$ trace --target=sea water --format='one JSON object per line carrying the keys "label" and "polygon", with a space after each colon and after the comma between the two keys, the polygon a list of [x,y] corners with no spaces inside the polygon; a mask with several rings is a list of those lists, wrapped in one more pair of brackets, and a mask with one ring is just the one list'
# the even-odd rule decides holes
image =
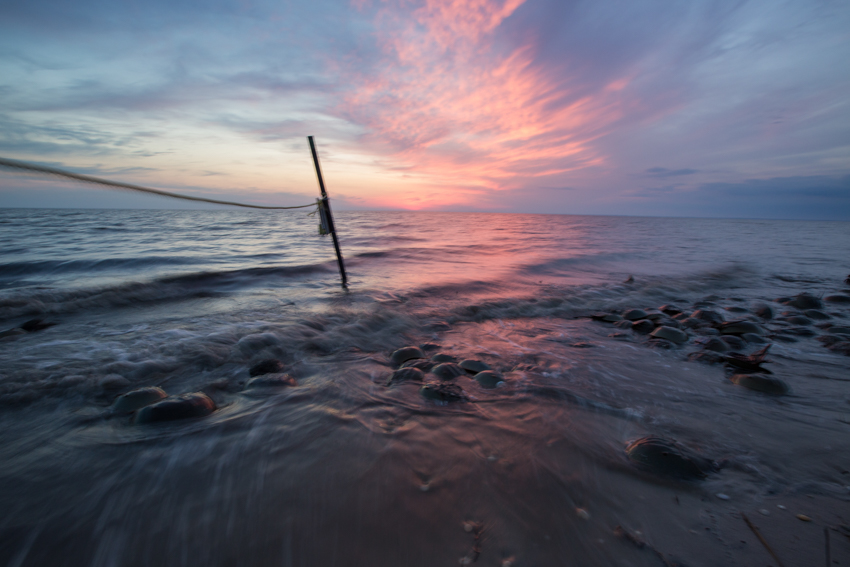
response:
{"label": "sea water", "polygon": [[[0,210],[0,394],[0,565],[340,565],[767,565],[773,558],[742,517],[748,517],[786,564],[823,564],[825,527],[833,559],[850,562],[850,517],[850,358],[817,339],[850,322],[850,304],[824,302],[825,319],[799,325],[783,320],[803,312],[774,300],[807,292],[819,297],[848,294],[850,223],[824,222],[405,212],[338,212],[336,220],[350,286],[342,289],[330,238],[317,235],[317,219],[298,211]],[[791,388],[786,396],[770,396],[732,383],[726,366],[690,361],[717,329],[690,327],[685,345],[664,344],[589,316],[665,306],[712,310],[727,320],[750,319],[763,326],[769,347],[767,368]],[[405,345],[485,363],[505,377],[498,388],[484,388],[469,375],[454,379],[468,401],[446,404],[423,398],[416,382],[392,382],[391,352]],[[205,391],[218,408],[208,417],[142,425],[109,409],[119,395],[144,386],[159,386],[171,395]],[[705,480],[682,481],[635,465],[624,451],[629,442],[650,434],[674,441],[719,465]],[[276,358],[298,384],[286,388],[246,389],[252,364]],[[33,318],[55,325],[32,333],[18,330]],[[752,313],[755,305],[770,305],[776,317],[762,320]],[[746,355],[766,345],[752,341],[737,350]]]}

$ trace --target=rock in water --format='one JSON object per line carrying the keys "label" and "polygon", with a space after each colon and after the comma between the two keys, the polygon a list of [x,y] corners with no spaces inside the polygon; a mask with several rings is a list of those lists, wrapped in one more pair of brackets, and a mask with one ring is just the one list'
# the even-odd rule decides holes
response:
{"label": "rock in water", "polygon": [[720,338],[730,349],[737,350],[743,350],[746,346],[746,342],[741,338],[735,335],[725,335]]}
{"label": "rock in water", "polygon": [[283,363],[279,360],[275,359],[266,359],[252,366],[249,370],[249,376],[254,377],[266,374],[279,373],[283,371],[284,367]]}
{"label": "rock in water", "polygon": [[467,359],[460,362],[459,366],[471,374],[476,374],[486,370],[490,370],[490,367],[486,364],[480,361],[471,359]]}
{"label": "rock in water", "polygon": [[654,436],[649,436],[635,441],[626,446],[626,451],[629,459],[641,467],[659,475],[688,480],[703,479],[716,468],[713,462],[694,453],[690,450],[670,440]]}
{"label": "rock in water", "polygon": [[387,385],[395,382],[410,381],[423,382],[425,376],[423,371],[414,367],[406,367],[395,371],[391,376],[387,382]]}
{"label": "rock in water", "polygon": [[442,353],[435,353],[431,358],[432,361],[436,363],[450,362],[457,363],[457,359],[453,356],[448,354]]}
{"label": "rock in water", "polygon": [[751,333],[759,335],[765,335],[766,333],[762,327],[750,321],[740,320],[721,324],[719,328],[721,334],[736,335],[740,335],[746,333]]}
{"label": "rock in water", "polygon": [[36,332],[56,325],[56,323],[50,322],[46,322],[41,319],[33,319],[28,321],[27,321],[20,326],[20,328],[27,332]]}
{"label": "rock in water", "polygon": [[495,388],[500,383],[504,383],[504,378],[499,374],[491,370],[485,370],[476,374],[474,378],[482,387],[489,388]]}
{"label": "rock in water", "polygon": [[725,320],[722,315],[714,311],[706,309],[701,309],[692,313],[691,318],[692,318],[708,322],[709,323],[721,323]]}
{"label": "rock in water", "polygon": [[165,399],[148,406],[144,407],[137,411],[135,418],[135,423],[144,424],[208,416],[216,409],[215,403],[207,395],[199,392]]}
{"label": "rock in water", "polygon": [[790,301],[786,303],[789,305],[801,309],[819,309],[823,307],[821,300],[813,295],[805,292],[797,295]]}
{"label": "rock in water", "polygon": [[452,363],[443,363],[434,367],[431,372],[442,380],[450,380],[466,374],[466,373],[458,364]]}
{"label": "rock in water", "polygon": [[748,389],[774,395],[785,395],[789,390],[787,384],[778,378],[757,374],[736,374],[730,377],[730,381]]}
{"label": "rock in water", "polygon": [[726,342],[716,337],[713,337],[704,345],[704,349],[716,352],[725,352],[729,350],[729,347]]}
{"label": "rock in water", "polygon": [[688,341],[688,335],[681,330],[666,326],[660,326],[649,335],[657,339],[663,339],[678,344],[682,344]]}
{"label": "rock in water", "polygon": [[270,374],[264,374],[249,380],[244,389],[277,388],[293,386],[297,385],[295,379],[289,375],[284,373],[272,373]]}
{"label": "rock in water", "polygon": [[850,296],[841,294],[837,294],[824,297],[824,301],[832,303],[850,303]]}
{"label": "rock in water", "polygon": [[402,364],[400,368],[416,368],[424,372],[429,372],[437,363],[427,359],[410,359]]}
{"label": "rock in water", "polygon": [[651,321],[647,319],[643,319],[634,322],[631,328],[631,330],[640,334],[647,334],[651,332],[655,328],[655,324]]}
{"label": "rock in water", "polygon": [[631,321],[636,321],[647,317],[647,312],[641,309],[630,309],[625,311],[622,315],[623,319]]}
{"label": "rock in water", "polygon": [[448,383],[430,383],[423,385],[420,389],[420,393],[424,398],[442,403],[468,401],[468,398],[459,385]]}
{"label": "rock in water", "polygon": [[166,391],[158,387],[145,387],[127,393],[117,398],[112,408],[115,413],[129,413],[151,404],[159,401],[167,397]]}
{"label": "rock in water", "polygon": [[620,315],[609,313],[598,313],[591,315],[591,319],[604,322],[609,322],[613,323],[622,320],[622,318]]}
{"label": "rock in water", "polygon": [[816,320],[826,320],[831,319],[831,316],[824,312],[816,309],[811,309],[804,312],[805,316],[811,319]]}
{"label": "rock in water", "polygon": [[753,308],[752,313],[764,320],[770,320],[774,317],[774,312],[772,308],[765,304],[758,304]]}
{"label": "rock in water", "polygon": [[391,354],[391,362],[396,365],[400,365],[408,360],[416,358],[425,358],[425,355],[420,348],[413,346],[400,348]]}
{"label": "rock in water", "polygon": [[676,306],[671,304],[667,304],[660,307],[658,310],[670,316],[673,316],[682,313],[682,310]]}

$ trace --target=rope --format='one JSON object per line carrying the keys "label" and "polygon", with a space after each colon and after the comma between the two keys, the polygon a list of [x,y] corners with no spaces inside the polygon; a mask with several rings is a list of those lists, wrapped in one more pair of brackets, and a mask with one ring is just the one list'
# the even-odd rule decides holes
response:
{"label": "rope", "polygon": [[177,199],[248,208],[282,210],[315,207],[316,203],[306,205],[283,207],[254,205],[185,195],[165,191],[126,183],[111,181],[106,179],[74,173],[62,170],[4,158],[0,157],[0,167],[24,170],[26,171],[54,175],[82,182],[97,184],[122,189],[142,192]]}

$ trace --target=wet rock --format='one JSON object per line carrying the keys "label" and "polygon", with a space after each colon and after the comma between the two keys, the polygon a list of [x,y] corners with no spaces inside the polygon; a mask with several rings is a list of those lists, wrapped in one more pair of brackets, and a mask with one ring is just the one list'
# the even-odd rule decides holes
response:
{"label": "wet rock", "polygon": [[647,344],[652,348],[669,350],[675,348],[676,345],[672,342],[664,339],[650,339]]}
{"label": "wet rock", "polygon": [[130,382],[124,377],[118,374],[108,374],[100,378],[98,381],[99,386],[106,390],[116,390],[130,385]]}
{"label": "wet rock", "polygon": [[136,412],[135,423],[140,424],[145,424],[201,417],[211,414],[216,408],[215,403],[205,394],[199,392],[170,398],[144,407]]}
{"label": "wet rock", "polygon": [[848,275],[848,277],[844,280],[844,284],[849,285],[850,285],[850,275]]}
{"label": "wet rock", "polygon": [[623,319],[631,321],[636,321],[642,319],[644,319],[647,315],[646,311],[639,309],[630,309],[625,311],[622,315]]}
{"label": "wet rock", "polygon": [[838,342],[828,345],[827,348],[831,351],[848,356],[850,356],[850,341],[844,341]]}
{"label": "wet rock", "polygon": [[113,411],[117,413],[129,413],[151,404],[159,401],[167,397],[166,391],[158,387],[145,387],[127,393],[117,398],[112,407]]}
{"label": "wet rock", "polygon": [[710,350],[716,352],[726,352],[730,350],[729,345],[724,341],[719,338],[713,337],[704,345],[703,349]]}
{"label": "wet rock", "polygon": [[450,362],[457,363],[457,359],[453,356],[448,354],[442,353],[437,353],[431,356],[431,360],[436,363]]}
{"label": "wet rock", "polygon": [[426,399],[444,403],[468,401],[468,398],[461,387],[456,384],[448,383],[429,383],[423,385],[420,389],[420,394]]}
{"label": "wet rock", "polygon": [[687,356],[687,360],[706,364],[716,364],[724,361],[724,357],[716,352],[710,351],[699,351],[691,353]]}
{"label": "wet rock", "polygon": [[458,364],[452,363],[442,363],[432,368],[431,372],[442,380],[450,380],[466,374],[466,373]]}
{"label": "wet rock", "polygon": [[673,316],[682,313],[682,310],[676,306],[671,304],[666,304],[660,307],[659,306],[659,311],[670,316]]}
{"label": "wet rock", "polygon": [[460,362],[459,366],[466,371],[471,374],[476,374],[486,370],[490,370],[490,367],[486,364],[478,360],[467,359]]}
{"label": "wet rock", "polygon": [[741,335],[745,333],[751,333],[759,335],[765,335],[766,331],[759,325],[754,322],[742,320],[723,323],[719,327],[720,333],[726,335]]}
{"label": "wet rock", "polygon": [[819,309],[823,307],[821,300],[813,295],[805,292],[799,294],[784,304],[801,309]]}
{"label": "wet rock", "polygon": [[400,365],[408,360],[418,358],[425,358],[424,354],[420,348],[413,346],[409,346],[398,349],[391,354],[391,362],[396,365]]}
{"label": "wet rock", "polygon": [[725,320],[721,314],[711,310],[704,309],[700,309],[692,313],[691,318],[703,321],[710,323],[721,323]]}
{"label": "wet rock", "polygon": [[827,320],[831,319],[831,316],[824,312],[816,309],[812,309],[804,311],[804,315],[809,318],[813,320]]}
{"label": "wet rock", "polygon": [[405,362],[401,365],[401,368],[416,368],[424,372],[428,372],[437,364],[431,360],[425,359],[412,359]]}
{"label": "wet rock", "polygon": [[810,328],[806,327],[792,327],[783,330],[783,332],[794,335],[798,336],[809,337],[816,336],[816,332]]}
{"label": "wet rock", "polygon": [[688,341],[688,335],[681,330],[666,326],[662,326],[655,329],[650,335],[652,337],[656,339],[662,339],[677,344],[682,344]]}
{"label": "wet rock", "polygon": [[681,322],[681,327],[688,329],[695,329],[707,326],[711,324],[706,321],[690,317]]}
{"label": "wet rock", "polygon": [[628,284],[634,283],[634,277],[631,275],[629,275],[627,279],[623,281],[623,283]]}
{"label": "wet rock", "polygon": [[731,313],[740,314],[749,312],[748,309],[738,306],[729,306],[731,307],[726,307],[725,310]]}
{"label": "wet rock", "polygon": [[685,312],[681,312],[681,313],[675,315],[671,317],[672,320],[677,321],[683,321],[689,318],[690,314]]}
{"label": "wet rock", "polygon": [[47,322],[41,319],[32,319],[20,325],[20,328],[29,333],[34,332],[46,329],[56,325],[56,323],[52,322]]}
{"label": "wet rock", "polygon": [[631,330],[640,334],[648,334],[654,330],[655,326],[653,322],[647,319],[635,321],[632,325]]}
{"label": "wet rock", "polygon": [[495,388],[499,384],[504,382],[504,378],[497,372],[490,370],[484,370],[476,374],[474,378],[482,387],[489,388]]}
{"label": "wet rock", "polygon": [[719,338],[731,349],[734,350],[740,350],[746,348],[746,343],[743,339],[733,335],[727,335]]}
{"label": "wet rock", "polygon": [[284,370],[284,365],[280,360],[274,359],[266,359],[252,366],[249,370],[249,376],[254,377],[266,374],[279,373]]}
{"label": "wet rock", "polygon": [[696,480],[705,478],[708,474],[715,471],[717,467],[713,462],[700,456],[691,450],[671,440],[655,436],[650,436],[634,441],[626,446],[626,452],[630,460],[640,467],[658,475],[686,480]]}
{"label": "wet rock", "polygon": [[626,320],[622,320],[615,323],[613,324],[617,327],[624,330],[631,330],[631,329],[633,325],[632,321]]}
{"label": "wet rock", "polygon": [[277,388],[282,388],[296,385],[295,379],[286,373],[270,373],[257,376],[248,381],[244,389]]}
{"label": "wet rock", "polygon": [[406,381],[417,382],[424,382],[425,375],[423,371],[417,368],[406,367],[396,370],[390,377],[387,382],[387,386],[393,383]]}
{"label": "wet rock", "polygon": [[649,320],[654,322],[663,319],[667,317],[664,313],[653,311],[648,311],[645,320]]}
{"label": "wet rock", "polygon": [[775,377],[758,374],[735,374],[729,378],[731,382],[748,389],[764,393],[776,395],[783,395],[788,393],[789,389],[786,383]]}
{"label": "wet rock", "polygon": [[[766,344],[770,341],[759,335],[750,333],[745,333],[739,336],[748,343],[755,344]],[[726,337],[732,337],[731,336]]]}
{"label": "wet rock", "polygon": [[793,315],[795,316],[784,317],[783,320],[794,325],[810,325],[814,322],[812,320],[804,316],[800,315]]}
{"label": "wet rock", "polygon": [[609,313],[599,313],[591,315],[591,319],[598,321],[614,323],[615,322],[622,320],[622,318],[620,315]]}
{"label": "wet rock", "polygon": [[[681,323],[677,320],[670,318],[666,318],[654,322],[656,327],[665,326],[674,328],[678,329],[682,327]],[[683,320],[688,318],[687,316],[683,316]]]}
{"label": "wet rock", "polygon": [[764,304],[758,304],[753,308],[752,313],[764,320],[770,320],[774,317],[774,312],[772,308],[768,305]]}
{"label": "wet rock", "polygon": [[440,349],[440,345],[433,343],[422,343],[424,344],[420,344],[420,348],[423,352],[427,352],[431,351],[438,350]]}
{"label": "wet rock", "polygon": [[720,334],[718,330],[711,327],[701,327],[695,330],[698,334],[705,336],[717,336]]}
{"label": "wet rock", "polygon": [[724,360],[726,364],[738,372],[742,371],[746,373],[751,373],[758,372],[770,374],[770,371],[760,366],[771,361],[766,360],[766,355],[771,345],[768,345],[750,355],[744,355],[740,353],[732,352],[725,356]]}
{"label": "wet rock", "polygon": [[850,303],[850,296],[841,294],[833,294],[835,295],[830,295],[823,298],[824,301],[832,303],[846,304]]}

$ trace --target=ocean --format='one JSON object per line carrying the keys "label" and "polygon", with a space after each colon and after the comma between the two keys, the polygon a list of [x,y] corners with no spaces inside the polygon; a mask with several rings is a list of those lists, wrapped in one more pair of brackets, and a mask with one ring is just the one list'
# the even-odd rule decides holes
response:
{"label": "ocean", "polygon": [[[32,210],[0,209],[0,564],[12,566],[394,566],[777,565],[823,565],[826,552],[838,565],[850,562],[850,302],[850,222],[833,222],[408,212],[336,212],[335,217],[350,284],[342,288],[330,238],[317,235],[317,219],[301,211]],[[118,397],[145,387],[159,387],[170,397],[202,392],[216,408],[196,417],[145,421],[145,408],[119,412]],[[634,451],[647,439],[669,449],[642,456]],[[748,370],[734,362],[761,351],[766,360]],[[283,373],[264,374],[255,367],[264,361]],[[752,389],[753,375],[774,390]],[[394,352],[412,346],[408,360]],[[489,382],[474,371],[490,368]],[[700,469],[687,475],[682,462]]]}

